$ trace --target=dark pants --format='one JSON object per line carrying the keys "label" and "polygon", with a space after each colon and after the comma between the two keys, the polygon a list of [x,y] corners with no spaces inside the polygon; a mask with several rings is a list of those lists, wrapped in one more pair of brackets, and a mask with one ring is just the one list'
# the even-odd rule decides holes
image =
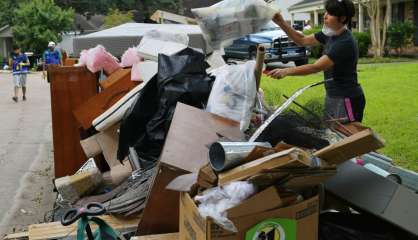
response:
{"label": "dark pants", "polygon": [[325,119],[332,120],[337,120],[342,123],[351,122],[362,122],[363,118],[363,114],[366,102],[364,95],[363,94],[355,97],[332,97],[326,96],[325,103]]}

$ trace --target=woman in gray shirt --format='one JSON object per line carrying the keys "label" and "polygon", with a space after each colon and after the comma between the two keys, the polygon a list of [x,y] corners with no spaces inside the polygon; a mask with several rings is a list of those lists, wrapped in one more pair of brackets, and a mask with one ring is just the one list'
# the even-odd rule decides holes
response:
{"label": "woman in gray shirt", "polygon": [[275,15],[273,21],[277,23],[288,35],[291,39],[299,45],[305,46],[324,45],[324,55],[314,63],[292,68],[280,69],[276,69],[269,72],[268,75],[274,78],[279,79],[289,76],[298,76],[311,74],[323,71],[324,75],[326,92],[325,109],[325,114],[328,119],[337,119],[344,122],[362,121],[365,104],[365,99],[362,88],[358,83],[357,76],[358,46],[350,30],[352,17],[355,16],[355,7],[351,0],[327,0],[325,3],[326,12],[324,16],[324,23],[322,31],[308,36],[296,31],[290,27],[279,13]]}

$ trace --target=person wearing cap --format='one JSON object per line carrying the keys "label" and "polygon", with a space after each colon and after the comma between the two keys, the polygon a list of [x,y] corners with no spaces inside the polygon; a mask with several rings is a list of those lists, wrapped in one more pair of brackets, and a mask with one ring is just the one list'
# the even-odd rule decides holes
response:
{"label": "person wearing cap", "polygon": [[281,79],[287,76],[299,76],[312,74],[323,71],[324,73],[326,95],[325,102],[325,118],[331,121],[340,120],[343,122],[361,122],[363,118],[363,112],[365,108],[366,100],[362,88],[358,82],[357,67],[359,51],[357,43],[352,34],[351,30],[352,17],[355,17],[355,8],[352,0],[325,0],[325,7],[324,23],[322,31],[316,33],[308,36],[296,31],[290,27],[279,12],[274,16],[273,21],[281,27],[293,41],[302,46],[324,45],[324,49],[323,56],[318,59],[315,63],[301,66],[282,69],[276,69],[269,72],[269,76],[277,79]]}
{"label": "person wearing cap", "polygon": [[14,95],[12,98],[13,101],[18,102],[18,92],[21,87],[22,91],[22,100],[26,102],[26,88],[27,74],[29,73],[29,69],[30,63],[28,58],[26,54],[22,53],[20,47],[16,45],[13,46],[13,51],[10,56],[9,61],[9,65],[13,66],[12,67],[12,70],[14,86]]}
{"label": "person wearing cap", "polygon": [[46,71],[48,66],[51,65],[62,65],[62,57],[60,51],[59,51],[56,49],[55,48],[56,44],[52,41],[48,43],[48,49],[44,52],[43,57],[43,67],[44,79],[45,77],[45,71]]}

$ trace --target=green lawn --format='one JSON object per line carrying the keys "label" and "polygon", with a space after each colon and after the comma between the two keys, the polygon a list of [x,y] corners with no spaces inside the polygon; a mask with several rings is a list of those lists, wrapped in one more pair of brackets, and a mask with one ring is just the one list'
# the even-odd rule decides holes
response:
{"label": "green lawn", "polygon": [[[365,117],[363,123],[367,126],[372,127],[386,142],[386,146],[381,152],[392,158],[398,165],[418,172],[418,62],[410,63],[374,64],[359,65],[359,80],[365,92],[366,98],[366,104]],[[314,82],[322,81],[323,77],[322,73],[309,76],[301,77],[290,77],[280,80],[274,80],[264,76],[262,80],[262,87],[265,93],[267,102],[274,105],[277,105],[283,102],[282,94],[290,95],[297,89]],[[297,100],[297,102],[304,104],[313,99],[323,102],[324,94],[324,87],[320,86],[313,89],[308,90],[301,96]]]}

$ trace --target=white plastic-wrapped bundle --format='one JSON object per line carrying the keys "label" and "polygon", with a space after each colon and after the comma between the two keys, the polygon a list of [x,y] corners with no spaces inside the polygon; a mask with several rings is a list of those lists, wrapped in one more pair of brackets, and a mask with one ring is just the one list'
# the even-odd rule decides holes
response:
{"label": "white plastic-wrapped bundle", "polygon": [[252,114],[252,110],[256,96],[256,82],[254,73],[255,65],[255,61],[248,61],[247,63],[238,65],[226,65],[215,70],[213,73],[216,77],[208,102],[206,110],[212,113],[240,122],[240,128],[243,132],[248,129]]}
{"label": "white plastic-wrapped bundle", "polygon": [[261,28],[271,21],[274,15],[278,10],[271,5],[262,0],[225,0],[209,7],[203,8],[192,9],[192,13],[196,16],[198,22],[204,34],[205,38],[213,49],[217,50],[231,43],[235,39],[242,37],[251,33],[259,32]]}
{"label": "white plastic-wrapped bundle", "polygon": [[158,57],[158,54],[172,55],[177,53],[184,49],[188,46],[189,42],[189,38],[187,34],[183,33],[173,33],[155,30],[153,30],[146,33],[143,37],[140,43],[137,48],[138,54],[144,58],[150,60],[157,61]]}

